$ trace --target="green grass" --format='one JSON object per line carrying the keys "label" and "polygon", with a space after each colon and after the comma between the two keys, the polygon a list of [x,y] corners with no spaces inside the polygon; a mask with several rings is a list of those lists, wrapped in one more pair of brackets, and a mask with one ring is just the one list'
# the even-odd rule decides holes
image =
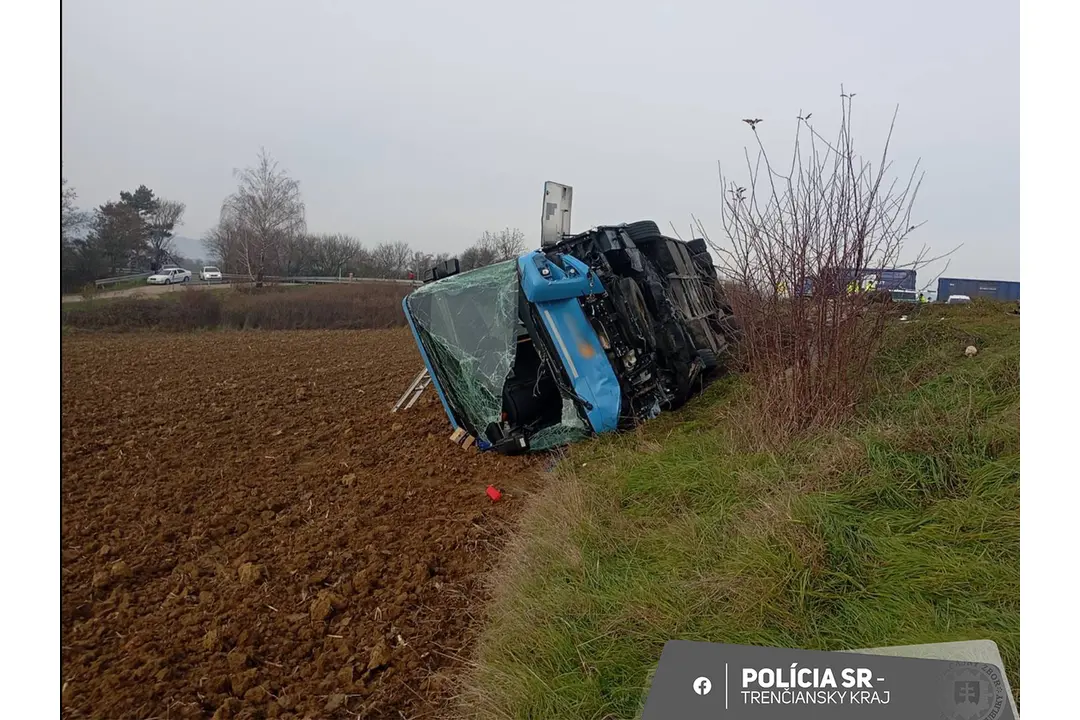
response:
{"label": "green grass", "polygon": [[[1019,318],[1007,316],[999,305],[978,303],[967,306],[926,308],[915,323],[894,326],[875,365],[875,392],[848,425],[767,453],[744,446],[734,425],[740,416],[741,380],[719,382],[685,411],[661,418],[633,434],[603,438],[573,448],[558,466],[550,483],[531,503],[497,573],[488,619],[462,701],[466,713],[480,717],[626,718],[638,716],[664,642],[677,639],[832,650],[988,638],[998,642],[1013,689],[1019,688]],[[969,343],[980,348],[975,358],[963,356]]]}

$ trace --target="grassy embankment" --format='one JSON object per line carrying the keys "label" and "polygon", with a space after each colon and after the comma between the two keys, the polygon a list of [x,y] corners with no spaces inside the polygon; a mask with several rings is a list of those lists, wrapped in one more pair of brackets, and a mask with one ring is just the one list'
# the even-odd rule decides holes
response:
{"label": "grassy embankment", "polygon": [[[987,638],[998,642],[1014,692],[1019,692],[1019,316],[1008,316],[1000,304],[924,308],[916,322],[894,325],[874,369],[874,392],[850,423],[769,452],[752,447],[738,428],[747,421],[740,380],[721,381],[684,411],[662,417],[634,433],[575,446],[559,465],[550,484],[531,504],[495,578],[494,596],[464,699],[466,711],[481,717],[631,718],[639,712],[664,641],[680,639],[831,650]],[[968,344],[980,349],[976,357],[964,357]]]}

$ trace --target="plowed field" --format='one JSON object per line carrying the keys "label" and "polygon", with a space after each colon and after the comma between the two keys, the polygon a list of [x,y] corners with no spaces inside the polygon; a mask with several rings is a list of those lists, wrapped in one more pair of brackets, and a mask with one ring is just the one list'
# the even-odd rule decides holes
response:
{"label": "plowed field", "polygon": [[[312,718],[441,716],[482,600],[481,576],[492,564],[507,523],[540,479],[536,461],[459,449],[448,442],[450,428],[432,389],[409,411],[391,415],[390,409],[421,364],[408,330],[383,331],[215,332],[189,334],[71,335],[62,341],[62,706],[66,718]],[[503,490],[503,500],[493,504],[484,492],[489,483]]]}

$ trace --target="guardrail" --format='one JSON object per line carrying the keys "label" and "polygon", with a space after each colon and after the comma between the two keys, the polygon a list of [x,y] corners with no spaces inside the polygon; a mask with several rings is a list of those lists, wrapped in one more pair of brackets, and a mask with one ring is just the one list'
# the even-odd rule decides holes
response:
{"label": "guardrail", "polygon": [[[378,282],[420,286],[423,282],[416,280],[389,278],[344,277],[310,276],[264,276],[264,282],[273,283],[318,284],[348,284]],[[222,281],[251,283],[252,279],[247,275],[229,274],[222,274]]]}
{"label": "guardrail", "polygon": [[[412,285],[416,287],[424,284],[417,280],[404,280],[399,277],[328,277],[312,275],[308,276],[294,276],[266,275],[262,281],[269,283],[295,283],[301,285],[307,285],[365,283],[394,283],[398,285]],[[152,273],[144,272],[131,275],[118,275],[114,277],[104,277],[93,282],[98,287],[105,287],[135,280],[146,280]],[[251,276],[231,273],[221,275],[220,283],[253,283]],[[190,282],[208,282],[199,280],[199,273],[192,273]]]}
{"label": "guardrail", "polygon": [[148,278],[152,273],[139,273],[137,274],[133,274],[100,279],[94,281],[95,286],[100,287],[104,287],[108,285],[116,284],[128,281]]}
{"label": "guardrail", "polygon": [[[264,282],[275,283],[320,284],[341,284],[377,282],[403,284],[414,286],[422,286],[422,281],[393,278],[339,277],[314,276],[264,276]],[[94,285],[100,288],[129,281],[147,278],[153,273],[138,273],[95,280]],[[248,283],[253,282],[248,275],[236,274],[223,274],[220,282],[239,282]],[[191,281],[204,282],[199,280],[198,273],[193,273]]]}

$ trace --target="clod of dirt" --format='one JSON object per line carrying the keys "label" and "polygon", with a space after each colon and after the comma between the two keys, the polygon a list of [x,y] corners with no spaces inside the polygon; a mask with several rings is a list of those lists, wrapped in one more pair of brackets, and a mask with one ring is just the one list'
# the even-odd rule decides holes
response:
{"label": "clod of dirt", "polygon": [[126,579],[132,577],[133,573],[129,566],[122,560],[113,563],[110,567],[110,575],[115,579]]}
{"label": "clod of dirt", "polygon": [[213,715],[212,720],[230,720],[233,716],[235,710],[239,707],[239,703],[235,699],[229,698],[224,701],[217,709]]}
{"label": "clod of dirt", "polygon": [[310,610],[310,614],[313,621],[320,622],[324,621],[330,617],[335,610],[345,606],[341,597],[329,590],[322,590],[312,602]]}
{"label": "clod of dirt", "polygon": [[230,676],[230,683],[234,694],[238,697],[244,697],[245,693],[255,685],[256,672],[253,668],[249,670]]}
{"label": "clod of dirt", "polygon": [[337,693],[330,696],[325,706],[324,710],[328,712],[334,711],[341,707],[344,703],[346,698],[344,694]]}
{"label": "clod of dirt", "polygon": [[978,350],[975,346],[968,345],[965,350],[965,354],[967,357],[971,357],[977,354]]}
{"label": "clod of dirt", "polygon": [[257,583],[262,579],[264,572],[263,567],[250,562],[247,562],[240,565],[237,571],[240,582],[244,585],[253,585]]}
{"label": "clod of dirt", "polygon": [[257,685],[247,690],[244,696],[244,700],[249,703],[262,703],[266,701],[268,694],[264,687]]}
{"label": "clod of dirt", "polygon": [[106,587],[109,584],[110,578],[109,572],[105,571],[98,571],[93,574],[92,581],[92,587],[99,589]]}
{"label": "clod of dirt", "polygon": [[347,665],[342,667],[337,674],[337,680],[346,688],[351,686],[354,680],[354,670],[352,665]]}
{"label": "clod of dirt", "polygon": [[223,649],[222,640],[220,636],[219,631],[215,629],[210,629],[204,636],[202,641],[204,649],[210,652],[217,652]]}
{"label": "clod of dirt", "polygon": [[[242,565],[246,563],[255,563],[257,560],[257,556],[250,552],[244,552],[233,561],[233,567],[239,568]],[[224,515],[231,515],[236,511],[231,507],[226,505],[223,509]],[[223,521],[226,518],[222,518]]]}
{"label": "clod of dirt", "polygon": [[380,639],[374,648],[372,649],[367,667],[367,671],[373,671],[389,663],[391,656],[391,651],[384,639]]}
{"label": "clod of dirt", "polygon": [[236,642],[237,647],[244,647],[250,644],[258,644],[260,637],[258,630],[248,629],[244,629],[239,635]]}
{"label": "clod of dirt", "polygon": [[227,654],[227,661],[230,668],[235,671],[240,671],[247,667],[248,663],[248,655],[240,649],[234,649]]}

